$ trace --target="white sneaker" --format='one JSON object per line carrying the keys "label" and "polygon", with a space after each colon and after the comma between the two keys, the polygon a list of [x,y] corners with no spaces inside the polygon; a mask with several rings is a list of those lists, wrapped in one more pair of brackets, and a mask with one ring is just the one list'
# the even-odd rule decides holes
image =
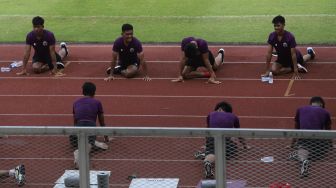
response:
{"label": "white sneaker", "polygon": [[297,64],[298,70],[299,72],[304,73],[308,73],[308,71],[305,67],[300,64]]}
{"label": "white sneaker", "polygon": [[224,62],[224,60],[225,50],[222,48],[218,50],[218,54],[221,54],[222,56],[221,60],[221,64],[225,63]]}
{"label": "white sneaker", "polygon": [[66,54],[66,56],[67,56],[69,52],[67,48],[67,44],[65,42],[61,42],[60,44],[60,48],[65,50]]}
{"label": "white sneaker", "polygon": [[314,59],[316,54],[313,48],[311,47],[307,47],[307,52],[310,56],[311,54],[311,59]]}
{"label": "white sneaker", "polygon": [[17,165],[19,166],[15,167],[15,171],[14,176],[16,183],[20,186],[24,185],[25,183],[25,166],[21,164],[22,165]]}

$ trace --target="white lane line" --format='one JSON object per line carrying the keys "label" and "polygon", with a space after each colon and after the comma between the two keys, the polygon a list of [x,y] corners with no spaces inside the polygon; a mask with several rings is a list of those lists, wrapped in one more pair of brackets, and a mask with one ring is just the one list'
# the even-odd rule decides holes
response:
{"label": "white lane line", "polygon": [[[68,76],[61,77],[43,76],[39,77],[27,76],[18,76],[16,77],[12,76],[9,76],[5,77],[0,77],[0,79],[4,80],[8,79],[9,81],[10,79],[17,80],[31,80],[35,79],[40,80],[102,80],[106,77],[66,77]],[[228,81],[256,81],[260,82],[260,79],[252,78],[216,78],[217,80]],[[306,78],[304,79],[298,80],[298,82],[315,81],[336,81],[336,78],[317,79],[311,78],[313,79]],[[153,83],[153,80],[172,80],[177,78],[175,77],[164,77],[166,78],[160,77],[151,77]],[[114,79],[117,80],[143,80],[143,78],[135,78],[127,79],[122,77],[118,77]],[[282,79],[273,79],[276,81],[289,81],[290,79],[291,78],[285,79],[286,78]],[[196,80],[207,80],[207,78],[196,78],[198,79],[193,79]]]}
{"label": "white lane line", "polygon": [[[110,63],[110,61],[108,60],[67,60],[67,62],[76,63]],[[147,63],[154,63],[171,64],[176,64],[180,62],[177,60],[148,60]],[[248,62],[238,61],[234,61],[228,62],[226,60],[224,64],[265,64],[265,62]],[[317,62],[311,63],[315,65],[318,64],[336,64],[336,60],[335,62]],[[0,63],[10,63],[15,60],[0,60]],[[30,63],[32,62],[30,61],[29,61]]]}
{"label": "white lane line", "polygon": [[[159,118],[157,117],[164,118],[205,118],[208,116],[202,115],[159,115],[149,114],[145,115],[135,114],[134,115],[128,114],[104,114],[105,117],[120,117],[137,118],[141,117],[150,118]],[[21,113],[23,114],[16,113],[18,114],[0,114],[0,116],[15,116],[13,117],[21,116],[26,117],[24,116],[44,117],[69,117],[74,115],[72,114],[27,114]],[[282,116],[284,117],[278,116],[243,116],[239,115],[237,116],[241,119],[291,119],[295,118],[291,116]],[[332,119],[336,119],[336,117],[332,117]]]}
{"label": "white lane line", "polygon": [[[196,162],[198,163],[202,161],[196,159],[195,160],[191,160],[185,159],[186,160],[172,159],[132,159],[122,158],[120,159],[91,159],[89,160],[96,161],[126,161],[143,162]],[[72,161],[75,159],[71,158],[51,158],[47,157],[43,158],[35,157],[37,158],[25,158],[21,157],[23,158],[0,158],[0,160],[57,160],[68,161]]]}
{"label": "white lane line", "polygon": [[[155,118],[159,117],[164,118],[205,118],[208,116],[202,115],[159,115],[149,114],[145,115],[137,114],[132,115],[130,114],[104,114],[105,117],[133,117],[138,118],[140,117]],[[0,114],[0,116],[25,116],[44,117],[69,117],[74,115],[72,114],[28,114],[23,113],[21,114],[17,113],[15,114],[11,114],[7,113],[9,114]],[[264,116],[244,116],[238,115],[239,118],[244,119],[292,119],[295,117],[289,116]],[[335,119],[335,117],[332,117],[332,119]]]}
{"label": "white lane line", "polygon": [[[300,99],[304,100],[312,98],[310,97],[304,97],[294,96],[290,97],[278,96],[259,96],[261,97],[255,96],[204,96],[199,96],[179,95],[130,95],[108,94],[106,95],[94,95],[97,97],[105,97],[112,98],[110,97],[129,98],[197,98],[210,98],[219,99],[217,98],[224,99],[264,99],[286,99],[284,100],[291,99]],[[67,94],[58,94],[60,95],[54,94],[0,94],[0,97],[82,97],[82,95],[74,94],[75,95]],[[336,97],[323,97],[324,99],[329,100],[336,100]]]}

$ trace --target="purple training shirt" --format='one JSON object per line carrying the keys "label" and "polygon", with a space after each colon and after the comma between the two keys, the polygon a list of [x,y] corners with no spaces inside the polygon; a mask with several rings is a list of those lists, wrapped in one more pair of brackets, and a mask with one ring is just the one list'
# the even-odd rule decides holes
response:
{"label": "purple training shirt", "polygon": [[209,128],[240,128],[240,125],[239,120],[237,116],[231,113],[214,111],[209,114],[207,118],[207,123]]}
{"label": "purple training shirt", "polygon": [[329,112],[325,110],[325,109],[318,106],[306,106],[299,108],[296,113],[295,120],[295,123],[296,121],[298,127],[295,128],[299,129],[303,129],[320,130],[324,130],[329,129],[329,128],[331,124],[331,118]]}
{"label": "purple training shirt", "polygon": [[44,29],[43,31],[43,35],[41,39],[38,39],[36,33],[33,31],[27,34],[26,39],[26,43],[27,45],[31,45],[34,49],[35,51],[35,55],[39,56],[40,57],[46,57],[50,56],[50,51],[49,47],[53,45],[55,45],[56,41],[53,33],[49,31]]}
{"label": "purple training shirt", "polygon": [[[267,43],[271,45],[275,48],[278,55],[278,59],[281,61],[292,61],[291,56],[291,48],[296,48],[297,45],[296,42],[295,38],[293,34],[285,30],[282,38],[280,42],[278,39],[278,36],[276,32],[272,32],[269,36]],[[300,53],[298,49],[296,49],[296,54],[298,58],[300,55]]]}
{"label": "purple training shirt", "polygon": [[94,98],[90,97],[84,97],[75,101],[73,105],[73,112],[74,116],[77,121],[77,122],[82,121],[90,121],[95,123],[98,116],[100,114],[104,113],[102,105],[100,101]]}
{"label": "purple training shirt", "polygon": [[209,52],[207,41],[202,39],[197,39],[193,37],[186,37],[188,38],[184,38],[181,43],[181,50],[184,51],[185,46],[191,42],[192,41],[196,41],[199,51],[203,54]]}
{"label": "purple training shirt", "polygon": [[113,51],[118,53],[119,55],[119,59],[121,63],[125,62],[126,63],[132,62],[137,62],[138,60],[137,53],[141,53],[143,50],[141,42],[135,37],[133,37],[132,41],[126,46],[122,37],[118,37],[114,42],[113,47]]}

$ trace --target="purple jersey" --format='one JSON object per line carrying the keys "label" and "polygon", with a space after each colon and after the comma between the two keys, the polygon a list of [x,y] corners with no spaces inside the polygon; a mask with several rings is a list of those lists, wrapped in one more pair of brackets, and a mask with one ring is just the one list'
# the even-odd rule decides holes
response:
{"label": "purple jersey", "polygon": [[207,118],[207,123],[209,128],[240,128],[239,120],[237,116],[231,113],[214,111],[209,114]]}
{"label": "purple jersey", "polygon": [[82,121],[90,121],[95,123],[98,115],[103,113],[103,109],[102,105],[100,101],[95,99],[91,97],[84,97],[75,101],[73,105],[73,113],[75,118],[77,122]]}
{"label": "purple jersey", "polygon": [[193,37],[186,37],[188,38],[184,38],[181,43],[181,50],[184,51],[185,46],[191,42],[192,41],[196,41],[199,51],[203,54],[209,52],[207,41],[206,41],[202,39],[197,39]]}
{"label": "purple jersey", "polygon": [[143,50],[141,42],[137,39],[138,38],[133,37],[132,41],[126,46],[122,37],[118,37],[120,38],[116,39],[113,45],[113,51],[118,53],[119,55],[119,59],[122,64],[125,63],[129,63],[138,62],[138,58],[137,54],[142,52]]}
{"label": "purple jersey", "polygon": [[299,108],[296,113],[295,120],[297,127],[295,128],[300,129],[306,129],[319,130],[323,130],[330,129],[331,122],[331,118],[329,112],[325,110],[325,109],[318,106],[305,106],[300,108]]}
{"label": "purple jersey", "polygon": [[[273,32],[270,34],[267,42],[275,48],[278,55],[278,60],[282,62],[288,61],[286,62],[292,62],[291,49],[292,48],[296,48],[296,46],[297,46],[295,38],[293,34],[285,30],[282,38],[280,42],[278,39],[278,36],[276,32]],[[296,53],[297,57],[301,56],[301,53],[296,49]]]}
{"label": "purple jersey", "polygon": [[49,31],[44,29],[42,38],[38,39],[36,33],[33,31],[27,34],[26,39],[26,44],[29,45],[33,46],[33,47],[35,51],[35,55],[36,55],[39,57],[49,57],[50,55],[50,51],[49,47],[56,44],[55,43],[56,41],[53,33]]}

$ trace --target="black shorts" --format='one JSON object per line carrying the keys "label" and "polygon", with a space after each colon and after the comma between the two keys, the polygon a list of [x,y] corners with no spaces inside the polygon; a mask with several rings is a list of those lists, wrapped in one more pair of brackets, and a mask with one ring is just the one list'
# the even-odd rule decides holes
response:
{"label": "black shorts", "polygon": [[[286,67],[291,67],[293,70],[293,62],[291,58],[286,59],[280,58],[278,56],[278,58],[275,62],[280,64],[281,66]],[[304,62],[303,57],[301,53],[300,52],[297,56],[297,63],[303,66],[304,66]]]}
{"label": "black shorts", "polygon": [[[226,159],[229,159],[235,157],[237,155],[238,149],[237,145],[229,138],[226,138],[226,152],[225,150],[226,155]],[[212,137],[207,137],[206,140],[206,149],[205,153],[206,155],[211,154],[215,154],[214,142],[214,138]]]}
{"label": "black shorts", "polygon": [[[76,127],[96,127],[96,124],[94,122],[86,121],[82,121],[78,122],[75,126]],[[70,143],[74,148],[78,148],[78,139],[77,135],[70,135],[69,139]],[[91,144],[93,146],[95,144],[96,136],[88,136],[88,140],[89,144]]]}
{"label": "black shorts", "polygon": [[324,157],[328,152],[328,151],[332,149],[332,140],[326,139],[298,139],[296,145],[297,149],[301,148],[306,150],[309,151],[309,159],[312,160],[316,160],[323,159]]}
{"label": "black shorts", "polygon": [[[35,53],[32,59],[32,63],[40,62],[44,64],[48,64],[50,70],[52,70],[54,67],[53,63],[52,65],[52,60],[50,56],[47,56],[43,57],[39,56],[36,54]],[[57,53],[55,53],[56,57],[56,62],[62,62],[61,56]]]}
{"label": "black shorts", "polygon": [[121,68],[121,70],[123,70],[127,69],[128,66],[133,65],[137,67],[137,69],[139,69],[140,61],[139,59],[135,59],[133,60],[124,60],[119,62],[118,64]]}
{"label": "black shorts", "polygon": [[[199,67],[206,67],[206,66],[203,60],[202,55],[200,55],[193,58],[188,58],[188,60],[187,60],[185,65],[188,66],[192,67],[192,70],[196,70]],[[211,51],[209,51],[209,60],[211,65],[213,66],[215,62],[215,59]]]}

